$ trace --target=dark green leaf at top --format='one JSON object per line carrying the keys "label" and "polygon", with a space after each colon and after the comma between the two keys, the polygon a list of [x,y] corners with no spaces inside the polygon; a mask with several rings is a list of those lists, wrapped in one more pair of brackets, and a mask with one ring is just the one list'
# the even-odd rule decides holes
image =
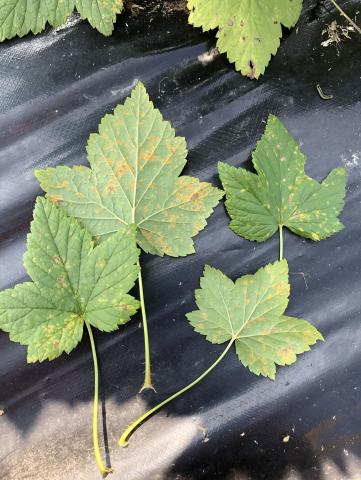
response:
{"label": "dark green leaf at top", "polygon": [[202,27],[203,31],[218,29],[217,36],[217,47],[221,53],[226,53],[230,62],[234,62],[236,69],[240,70],[242,74],[253,78],[257,78],[264,73],[266,67],[271,59],[271,55],[275,55],[279,47],[282,34],[282,24],[289,29],[295,25],[300,15],[302,6],[302,0],[188,0],[188,7],[190,11],[189,23],[197,27]]}
{"label": "dark green leaf at top", "polygon": [[44,30],[47,23],[54,27],[58,27],[65,23],[68,17],[73,13],[75,8],[83,18],[88,19],[89,23],[100,32],[105,35],[109,35],[112,33],[116,19],[116,15],[122,11],[123,7],[123,0],[2,0],[0,3],[0,42],[17,36],[22,37],[30,32],[36,34]]}

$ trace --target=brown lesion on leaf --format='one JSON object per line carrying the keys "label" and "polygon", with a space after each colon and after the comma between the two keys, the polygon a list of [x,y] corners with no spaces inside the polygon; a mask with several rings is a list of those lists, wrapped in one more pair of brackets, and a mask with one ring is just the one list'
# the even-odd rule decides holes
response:
{"label": "brown lesion on leaf", "polygon": [[175,152],[176,150],[176,148],[173,143],[168,142],[167,141],[166,146],[170,154],[171,157]]}
{"label": "brown lesion on leaf", "polygon": [[261,330],[260,329],[259,335],[266,336],[271,335],[271,333],[272,333],[270,328],[265,328]]}
{"label": "brown lesion on leaf", "polygon": [[173,159],[174,152],[173,152],[169,155],[168,155],[164,163],[166,164],[164,165],[168,165],[172,163]]}
{"label": "brown lesion on leaf", "polygon": [[[196,194],[199,196],[199,190],[200,192],[199,183],[194,179],[184,178],[180,177],[177,185],[178,189],[176,193],[176,199],[179,203],[183,203],[187,202],[192,201],[192,196]],[[193,201],[197,200],[196,197]]]}
{"label": "brown lesion on leaf", "polygon": [[59,204],[63,199],[61,195],[57,194],[48,194],[47,197],[49,201],[55,204]]}
{"label": "brown lesion on leaf", "polygon": [[56,285],[58,288],[62,288],[64,287],[65,279],[64,275],[59,275],[56,280]]}
{"label": "brown lesion on leaf", "polygon": [[45,326],[43,330],[44,334],[49,338],[53,336],[56,329],[55,325],[51,324],[49,324]]}
{"label": "brown lesion on leaf", "polygon": [[107,194],[112,194],[116,192],[118,187],[116,182],[113,180],[111,180],[106,186],[105,190]]}
{"label": "brown lesion on leaf", "polygon": [[59,264],[63,263],[61,261],[61,259],[58,255],[54,255],[52,258],[53,262],[59,265]]}
{"label": "brown lesion on leaf", "polygon": [[140,230],[142,234],[148,242],[156,248],[169,255],[172,250],[171,246],[170,246],[163,235],[153,232],[150,231],[144,228],[140,227]]}
{"label": "brown lesion on leaf", "polygon": [[140,165],[145,164],[152,161],[154,158],[154,149],[150,149],[150,150],[143,153],[140,159]]}
{"label": "brown lesion on leaf", "polygon": [[56,184],[55,187],[55,188],[60,189],[66,188],[65,189],[69,187],[69,182],[67,180],[63,180],[65,181]]}
{"label": "brown lesion on leaf", "polygon": [[270,296],[272,297],[279,296],[284,296],[289,294],[289,287],[288,283],[284,282],[280,283],[273,285],[273,288],[274,294]]}
{"label": "brown lesion on leaf", "polygon": [[163,235],[159,235],[158,240],[158,242],[161,247],[162,251],[163,251],[166,253],[170,253],[172,250],[172,248],[169,243],[168,243]]}
{"label": "brown lesion on leaf", "polygon": [[120,303],[116,305],[117,307],[123,311],[128,311],[129,309],[129,305],[125,303]]}
{"label": "brown lesion on leaf", "polygon": [[279,350],[278,349],[276,353],[279,358],[287,364],[293,363],[295,360],[295,353],[292,347],[290,346],[287,347]]}
{"label": "brown lesion on leaf", "polygon": [[247,75],[250,79],[254,79],[257,78],[256,65],[254,61],[252,60],[250,60],[249,63],[249,71]]}

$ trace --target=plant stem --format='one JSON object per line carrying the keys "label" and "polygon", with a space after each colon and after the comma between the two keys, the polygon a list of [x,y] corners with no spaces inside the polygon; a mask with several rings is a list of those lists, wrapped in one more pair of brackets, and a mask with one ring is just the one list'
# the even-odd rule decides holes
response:
{"label": "plant stem", "polygon": [[144,382],[142,387],[139,392],[141,392],[146,389],[153,389],[155,392],[155,389],[151,381],[151,363],[150,359],[149,338],[147,320],[145,305],[144,297],[143,284],[140,264],[138,259],[138,265],[139,269],[138,280],[140,296],[141,305],[142,319],[144,338],[145,363],[145,371]]}
{"label": "plant stem", "polygon": [[91,345],[94,367],[94,393],[93,416],[93,444],[95,459],[101,475],[105,476],[107,474],[112,472],[112,469],[105,466],[101,456],[99,445],[98,436],[98,406],[99,384],[99,377],[97,356],[96,351],[95,344],[91,328],[89,323],[85,320],[85,324],[87,328]]}
{"label": "plant stem", "polygon": [[342,16],[344,16],[347,20],[356,30],[359,34],[361,34],[361,30],[358,26],[343,10],[336,2],[335,0],[330,0],[331,2],[335,7],[340,12]]}
{"label": "plant stem", "polygon": [[283,258],[283,225],[279,225],[279,260],[282,260]]}
{"label": "plant stem", "polygon": [[164,406],[193,387],[208,375],[221,361],[225,356],[233,344],[236,338],[234,336],[227,345],[225,349],[222,353],[217,359],[207,370],[188,385],[166,399],[151,409],[140,417],[134,422],[124,431],[119,440],[119,445],[125,448],[128,444],[127,440],[131,435],[136,428],[148,418]]}

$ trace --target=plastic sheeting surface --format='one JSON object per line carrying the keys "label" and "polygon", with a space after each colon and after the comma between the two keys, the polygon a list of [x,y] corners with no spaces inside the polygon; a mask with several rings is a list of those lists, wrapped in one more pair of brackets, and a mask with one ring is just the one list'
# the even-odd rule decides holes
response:
{"label": "plastic sheeting surface", "polygon": [[[102,368],[103,407],[106,415],[108,449],[115,479],[130,480],[268,479],[340,480],[361,478],[361,224],[361,143],[360,100],[361,86],[360,37],[354,34],[337,48],[320,46],[322,29],[334,19],[344,23],[327,2],[307,1],[298,28],[289,32],[262,80],[257,82],[241,77],[221,55],[203,62],[216,39],[188,26],[182,12],[167,16],[151,13],[120,17],[114,35],[105,39],[84,22],[73,19],[66,27],[37,36],[0,44],[0,289],[27,279],[21,262],[35,198],[41,192],[32,171],[49,165],[86,163],[85,146],[88,135],[95,131],[102,116],[124,100],[138,79],[143,81],[157,107],[189,144],[189,161],[184,173],[218,184],[217,161],[250,167],[250,153],[263,131],[269,112],[279,116],[308,155],[307,173],[320,180],[334,167],[346,165],[350,172],[346,206],[341,217],[347,228],[321,244],[307,241],[285,232],[285,255],[290,264],[292,291],[288,313],[311,320],[324,334],[327,341],[301,356],[294,366],[279,369],[276,383],[253,375],[240,365],[235,355],[231,353],[206,380],[151,419],[134,434],[127,450],[117,447],[118,434],[147,407],[188,383],[212,363],[223,347],[212,346],[192,330],[184,315],[195,308],[194,295],[205,263],[215,266],[234,279],[278,258],[278,237],[260,245],[239,238],[228,227],[229,219],[221,202],[205,228],[196,238],[196,255],[177,259],[142,256],[150,331],[154,379],[158,392],[137,395],[143,375],[143,342],[139,316],[114,334],[95,334]],[[25,348],[9,341],[8,335],[0,332],[0,408],[6,412],[0,419],[0,479],[75,480],[99,478],[92,454],[91,430],[93,375],[90,348],[86,334],[77,350],[52,362],[27,366]],[[322,101],[314,86],[318,83],[335,98]],[[353,15],[358,2],[340,2]]]}

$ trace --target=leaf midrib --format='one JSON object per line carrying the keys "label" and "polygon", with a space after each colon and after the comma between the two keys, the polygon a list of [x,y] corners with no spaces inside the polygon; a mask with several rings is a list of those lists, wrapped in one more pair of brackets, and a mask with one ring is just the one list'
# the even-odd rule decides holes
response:
{"label": "leaf midrib", "polygon": [[140,121],[139,117],[140,109],[140,99],[141,93],[142,92],[138,91],[137,100],[137,105],[136,128],[136,143],[135,147],[136,151],[136,157],[135,168],[134,183],[135,181],[133,196],[132,219],[132,223],[135,224],[136,202],[137,185],[138,179],[139,147],[139,133]]}

